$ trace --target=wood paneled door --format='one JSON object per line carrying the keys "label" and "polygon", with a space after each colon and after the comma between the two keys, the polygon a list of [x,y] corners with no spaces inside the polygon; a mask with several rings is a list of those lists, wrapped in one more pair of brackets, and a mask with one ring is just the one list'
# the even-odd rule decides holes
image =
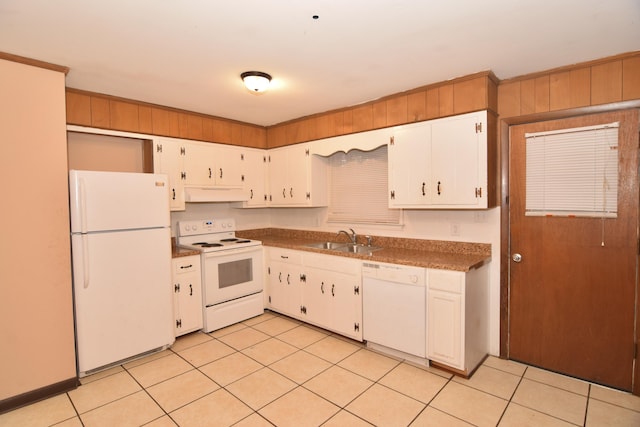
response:
{"label": "wood paneled door", "polygon": [[[509,358],[554,371],[631,392],[635,344],[634,333],[637,259],[638,249],[638,110],[627,110],[558,120],[517,125],[510,128],[509,205],[510,228],[509,305]],[[561,216],[525,216],[526,184],[526,154],[525,133],[547,131],[620,122],[619,132],[618,218],[584,218]],[[518,262],[512,258],[518,254],[522,256]]]}

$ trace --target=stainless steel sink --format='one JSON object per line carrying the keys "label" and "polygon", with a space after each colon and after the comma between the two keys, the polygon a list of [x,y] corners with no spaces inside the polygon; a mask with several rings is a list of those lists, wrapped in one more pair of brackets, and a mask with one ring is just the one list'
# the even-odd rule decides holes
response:
{"label": "stainless steel sink", "polygon": [[359,254],[370,254],[375,251],[382,249],[382,247],[374,246],[370,246],[358,244],[348,244],[341,247],[335,248],[336,251],[352,253]]}
{"label": "stainless steel sink", "polygon": [[326,242],[316,242],[318,243],[313,243],[305,245],[306,246],[312,248],[321,249],[332,250],[336,250],[341,248],[347,245],[346,243]]}
{"label": "stainless steel sink", "polygon": [[374,246],[370,246],[359,244],[347,243],[325,242],[317,242],[315,243],[306,244],[305,246],[310,248],[321,249],[330,251],[341,252],[359,254],[370,254],[375,251],[382,249],[382,247]]}

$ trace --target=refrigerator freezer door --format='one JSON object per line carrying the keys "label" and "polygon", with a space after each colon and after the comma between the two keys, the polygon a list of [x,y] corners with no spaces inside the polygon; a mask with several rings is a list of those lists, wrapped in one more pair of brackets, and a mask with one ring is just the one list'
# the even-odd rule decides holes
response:
{"label": "refrigerator freezer door", "polygon": [[174,342],[171,267],[170,228],[72,235],[74,286],[78,364],[80,377],[89,371],[153,350],[170,345]]}
{"label": "refrigerator freezer door", "polygon": [[168,181],[166,175],[156,174],[116,172],[84,171],[70,170],[69,175],[70,180],[71,220],[71,233],[159,227],[168,227],[170,223]]}

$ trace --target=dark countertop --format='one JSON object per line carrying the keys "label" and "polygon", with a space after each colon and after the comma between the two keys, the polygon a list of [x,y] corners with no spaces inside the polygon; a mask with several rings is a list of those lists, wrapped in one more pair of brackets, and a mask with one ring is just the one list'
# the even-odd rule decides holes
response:
{"label": "dark countertop", "polygon": [[194,255],[200,255],[200,252],[198,250],[183,248],[185,247],[176,246],[174,242],[172,242],[172,258],[176,258],[189,256]]}
{"label": "dark countertop", "polygon": [[[261,240],[264,246],[270,246],[360,259],[364,260],[439,269],[445,269],[465,272],[483,265],[489,262],[491,258],[491,244],[441,241],[373,236],[373,245],[384,248],[373,252],[369,255],[348,253],[307,247],[307,244],[327,241],[340,242],[347,242],[345,235],[338,236],[334,233],[269,228],[240,231],[235,232],[240,237]],[[359,236],[362,240],[365,236]]]}

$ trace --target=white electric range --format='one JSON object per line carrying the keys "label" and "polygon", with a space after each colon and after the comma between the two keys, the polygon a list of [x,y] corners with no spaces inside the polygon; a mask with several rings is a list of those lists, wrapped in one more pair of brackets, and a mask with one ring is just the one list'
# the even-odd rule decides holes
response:
{"label": "white electric range", "polygon": [[262,242],[255,240],[239,238],[235,236],[236,227],[234,219],[203,219],[205,220],[182,221],[178,222],[177,245],[197,250],[201,252],[201,268],[202,274],[204,331],[210,332],[264,313],[263,289],[263,257]]}

